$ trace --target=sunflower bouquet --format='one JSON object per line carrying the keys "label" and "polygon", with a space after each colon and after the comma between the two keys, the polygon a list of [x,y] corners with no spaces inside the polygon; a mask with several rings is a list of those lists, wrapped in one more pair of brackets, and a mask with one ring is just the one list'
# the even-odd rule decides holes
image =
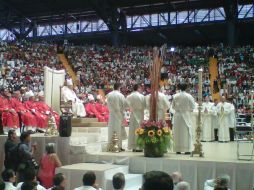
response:
{"label": "sunflower bouquet", "polygon": [[165,122],[160,121],[154,122],[148,121],[144,121],[141,125],[135,132],[138,137],[137,140],[137,144],[140,148],[144,148],[145,156],[150,157],[159,157],[163,156],[163,153],[167,151],[167,149],[172,147],[172,135],[171,131]]}

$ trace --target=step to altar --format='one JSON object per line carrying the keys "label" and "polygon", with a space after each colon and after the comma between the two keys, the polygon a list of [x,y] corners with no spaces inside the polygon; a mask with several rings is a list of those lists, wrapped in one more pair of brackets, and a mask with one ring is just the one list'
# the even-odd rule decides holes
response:
{"label": "step to altar", "polygon": [[[126,174],[130,173],[129,172],[129,167],[125,165],[119,165],[105,164],[85,163],[77,163],[79,164],[74,164],[60,167],[56,169],[56,173],[61,173],[65,174],[67,178],[67,182],[66,189],[70,189],[71,190],[77,187],[83,186],[82,185],[82,180],[83,176],[86,172],[91,171],[95,172],[96,176],[96,181],[103,190],[107,190],[107,184],[108,180],[106,179],[112,179],[113,175],[119,172]],[[134,180],[133,177],[129,177],[131,183],[135,181]]]}
{"label": "step to altar", "polygon": [[107,127],[108,123],[107,125],[107,122],[80,122],[78,123],[72,123],[72,127]]}
{"label": "step to altar", "polygon": [[[97,133],[107,136],[108,134],[108,128],[106,127],[73,127],[72,130],[72,136],[82,136],[84,132],[85,133]],[[129,127],[125,127],[125,129],[128,136],[129,133]]]}
{"label": "step to altar", "polygon": [[77,123],[81,123],[94,122],[98,122],[98,119],[96,118],[72,118],[72,124]]}

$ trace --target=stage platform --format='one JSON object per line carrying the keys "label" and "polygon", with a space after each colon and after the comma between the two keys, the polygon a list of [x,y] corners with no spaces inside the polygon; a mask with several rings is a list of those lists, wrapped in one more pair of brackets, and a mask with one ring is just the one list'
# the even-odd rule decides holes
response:
{"label": "stage platform", "polygon": [[[82,128],[73,128],[73,132],[71,137],[60,137],[56,136],[50,137],[46,137],[42,134],[38,134],[32,135],[32,143],[37,141],[38,147],[35,156],[38,163],[44,151],[45,145],[50,142],[56,143],[57,153],[64,165],[62,169],[66,172],[76,173],[75,164],[85,164],[78,168],[79,177],[89,170],[93,170],[97,171],[100,167],[104,168],[103,173],[108,177],[101,181],[104,188],[104,190],[111,189],[111,180],[106,171],[119,171],[114,169],[119,167],[124,168],[128,167],[128,172],[125,173],[128,177],[129,188],[133,189],[135,184],[140,184],[141,174],[153,170],[161,170],[170,173],[177,171],[182,172],[186,181],[190,182],[192,190],[203,190],[203,185],[205,180],[214,178],[221,174],[229,174],[231,178],[231,190],[251,190],[254,185],[254,161],[241,161],[237,160],[236,149],[236,142],[224,143],[213,142],[203,143],[203,147],[205,158],[196,157],[191,157],[188,155],[177,155],[171,152],[167,153],[163,158],[147,158],[143,157],[143,153],[134,153],[130,151],[127,151],[119,153],[112,153],[106,152],[107,144],[107,128],[103,127],[86,127]],[[242,144],[242,153],[250,154],[251,144]],[[4,150],[2,147],[0,150],[0,169],[3,170]],[[0,143],[3,145],[7,137],[3,135],[0,138]],[[123,142],[124,148],[127,148],[127,140]],[[77,184],[75,184],[77,187],[81,182]],[[128,133],[128,128],[125,129]]]}

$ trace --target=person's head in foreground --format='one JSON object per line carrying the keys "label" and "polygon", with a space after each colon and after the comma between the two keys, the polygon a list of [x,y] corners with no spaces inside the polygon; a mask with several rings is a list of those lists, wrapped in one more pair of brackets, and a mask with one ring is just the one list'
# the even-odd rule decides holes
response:
{"label": "person's head in foreground", "polygon": [[26,132],[21,133],[20,140],[22,143],[30,143],[31,139],[31,135],[30,137],[31,133],[28,131]]}
{"label": "person's head in foreground", "polygon": [[37,190],[37,183],[32,181],[27,181],[29,182],[24,182],[21,187],[21,190]]}
{"label": "person's head in foreground", "polygon": [[173,184],[176,185],[180,182],[183,181],[183,178],[181,173],[179,172],[173,172],[171,176],[173,181]]}
{"label": "person's head in foreground", "polygon": [[85,173],[83,177],[83,185],[86,186],[95,186],[96,180],[96,176],[94,172],[90,171],[86,173]]}
{"label": "person's head in foreground", "polygon": [[8,131],[8,139],[12,141],[15,141],[17,139],[17,135],[15,130],[12,129]]}
{"label": "person's head in foreground", "polygon": [[125,186],[125,177],[123,173],[116,173],[113,177],[112,181],[113,185],[113,188],[116,190],[123,190]]}
{"label": "person's head in foreground", "polygon": [[175,187],[175,190],[190,190],[190,186],[188,182],[183,181],[179,182]]}
{"label": "person's head in foreground", "polygon": [[2,176],[3,182],[0,183],[0,190],[4,190],[5,188],[5,183],[15,183],[16,181],[16,177],[14,171],[10,169],[6,170],[5,169],[2,173]]}
{"label": "person's head in foreground", "polygon": [[55,152],[55,143],[48,143],[45,148],[47,154],[54,154]]}
{"label": "person's head in foreground", "polygon": [[144,174],[144,182],[142,188],[142,190],[157,190],[155,189],[162,190],[173,190],[174,187],[172,178],[167,173],[160,171],[151,171]]}
{"label": "person's head in foreground", "polygon": [[215,188],[219,189],[217,188],[221,188],[224,189],[222,188],[228,189],[229,187],[230,180],[230,176],[226,175],[222,175],[220,176],[216,179],[215,180]]}
{"label": "person's head in foreground", "polygon": [[36,175],[36,171],[35,170],[30,168],[31,169],[27,169],[25,170],[24,181],[27,182],[36,182],[37,180]]}
{"label": "person's head in foreground", "polygon": [[55,187],[58,187],[64,189],[66,185],[66,178],[63,173],[60,173],[56,174],[53,178],[53,183]]}

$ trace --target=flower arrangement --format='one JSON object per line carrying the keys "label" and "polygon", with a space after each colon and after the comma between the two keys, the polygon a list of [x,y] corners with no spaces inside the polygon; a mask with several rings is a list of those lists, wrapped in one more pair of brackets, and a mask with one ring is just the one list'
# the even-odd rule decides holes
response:
{"label": "flower arrangement", "polygon": [[[172,147],[172,135],[171,131],[164,121],[160,121],[154,122],[148,121],[144,121],[138,129],[136,129],[135,133],[138,137],[137,140],[137,144],[140,148],[144,148],[145,150],[145,156],[152,157],[160,157],[159,155],[163,156],[163,153],[167,151],[167,149]],[[155,149],[152,151],[148,151],[153,153],[154,151],[155,155],[148,153],[146,156],[146,149]],[[156,156],[157,152],[159,156]]]}

